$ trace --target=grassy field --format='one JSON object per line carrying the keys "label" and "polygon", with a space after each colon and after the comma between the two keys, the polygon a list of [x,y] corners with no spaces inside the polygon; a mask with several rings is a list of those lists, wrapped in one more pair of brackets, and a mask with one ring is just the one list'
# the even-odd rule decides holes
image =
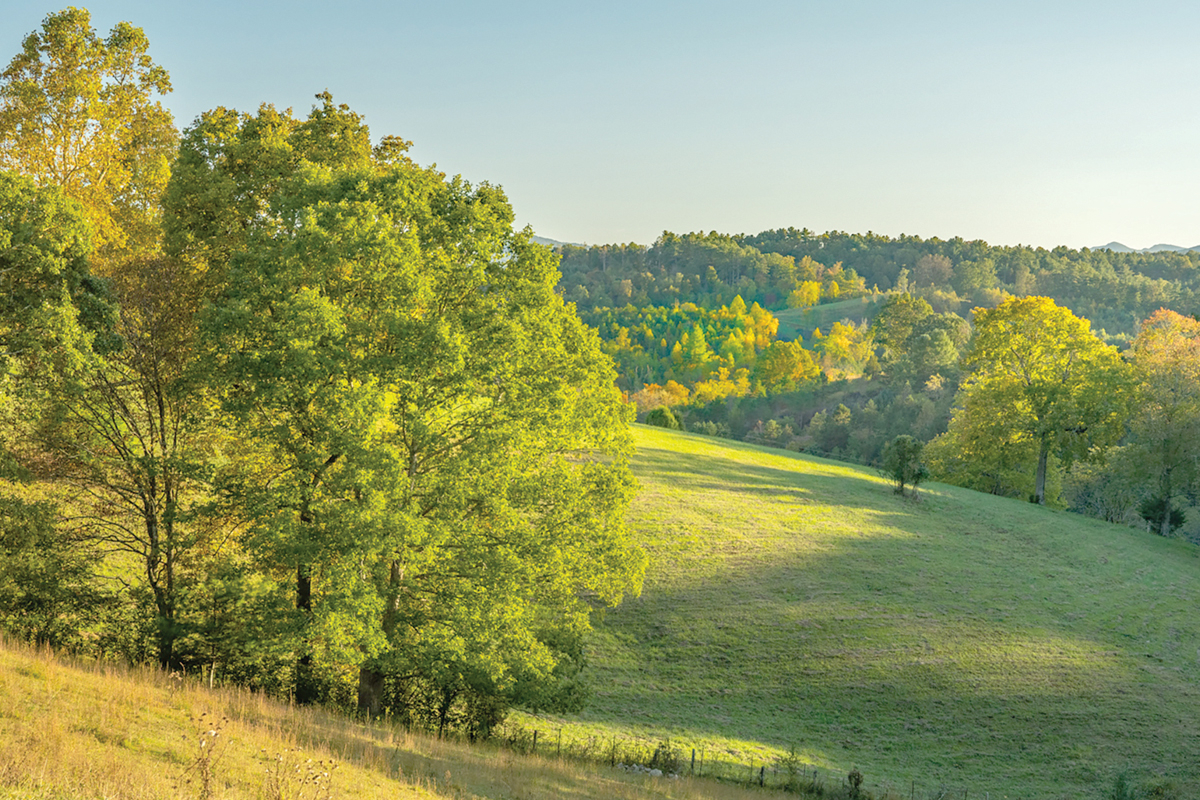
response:
{"label": "grassy field", "polygon": [[[156,671],[63,661],[47,654],[0,642],[0,798],[7,800],[159,800],[166,798],[295,800],[428,798],[593,799],[642,800],[763,799],[760,791],[687,778],[675,780],[630,774],[605,767],[564,762],[555,758],[523,755],[493,746],[474,746],[412,734],[383,725],[368,725],[310,708],[296,708],[239,690],[213,690]],[[210,781],[205,785],[203,752],[216,754],[208,760]]]}
{"label": "grassy field", "polygon": [[582,717],[524,719],[550,736],[649,741],[669,737],[689,755],[693,746],[709,763],[768,764],[793,745],[801,759],[834,777],[858,767],[872,791],[887,787],[920,797],[1036,797],[1108,797],[1116,774],[1128,769],[1139,783],[1160,776],[1176,783],[1180,797],[1200,797],[1200,552],[1191,545],[1061,512],[936,484],[922,490],[920,503],[900,499],[872,471],[779,451],[638,426],[635,468],[642,488],[630,516],[652,558],[644,594],[606,615],[589,653],[596,696]]}
{"label": "grassy field", "polygon": [[888,295],[880,294],[873,297],[867,296],[818,305],[806,310],[802,309],[789,309],[773,312],[779,321],[778,337],[782,339],[793,340],[800,334],[806,342],[815,328],[819,328],[827,334],[832,323],[848,319],[857,324],[871,318]]}

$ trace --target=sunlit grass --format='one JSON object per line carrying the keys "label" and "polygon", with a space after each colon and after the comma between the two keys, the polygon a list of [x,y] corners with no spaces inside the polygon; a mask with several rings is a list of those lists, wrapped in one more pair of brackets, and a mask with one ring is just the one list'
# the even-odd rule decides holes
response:
{"label": "sunlit grass", "polygon": [[831,323],[849,319],[856,324],[871,317],[887,296],[882,294],[877,296],[867,296],[820,304],[809,309],[788,309],[772,312],[779,320],[778,336],[790,340],[801,334],[806,340],[815,328],[820,328],[823,333],[828,333]]}
{"label": "sunlit grass", "polygon": [[1162,774],[1200,792],[1200,613],[1200,561],[1194,546],[1068,514],[936,484],[922,490],[922,502],[903,501],[871,470],[692,435],[639,427],[635,469],[642,487],[630,518],[652,557],[644,595],[609,613],[593,639],[590,657],[596,694],[590,709],[577,719],[526,719],[524,723],[566,735],[651,741],[670,736],[678,745],[744,764],[769,762],[794,745],[807,762],[838,775],[859,767],[871,786],[953,786],[974,796],[1100,796],[1126,766],[1143,775]]}
{"label": "sunlit grass", "polygon": [[[298,708],[241,690],[213,690],[157,671],[59,660],[47,653],[0,642],[0,797],[27,800],[204,798],[196,764],[201,739],[216,750],[212,798],[323,798],[326,793],[298,785],[294,776],[307,774],[310,767],[329,772],[329,798],[521,798],[531,800],[607,798],[646,800],[652,798],[745,800],[762,792],[699,780],[671,780],[628,774],[596,764],[578,764],[543,755],[530,757],[491,745],[474,746],[407,732],[384,725],[368,725],[317,709]],[[282,755],[283,791],[272,791],[269,770],[278,772]]]}

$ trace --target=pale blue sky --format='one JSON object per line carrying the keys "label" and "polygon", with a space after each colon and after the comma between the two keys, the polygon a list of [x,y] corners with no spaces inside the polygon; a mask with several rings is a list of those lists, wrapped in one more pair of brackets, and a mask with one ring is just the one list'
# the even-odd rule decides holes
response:
{"label": "pale blue sky", "polygon": [[[691,2],[394,2],[298,3],[108,0],[86,4],[101,32],[124,18],[146,29],[155,59],[170,71],[176,91],[166,99],[181,127],[216,104],[252,111],[263,101],[307,113],[315,93],[325,89],[366,116],[375,137],[394,133],[413,140],[418,161],[505,187],[519,220],[543,236],[576,242],[651,241],[663,230],[749,232],[784,226],[984,239],[994,244],[1095,246],[1115,239],[1137,248],[1161,242],[1200,246],[1200,4],[1187,2]],[[7,62],[23,38],[56,5],[0,0],[0,60]]]}

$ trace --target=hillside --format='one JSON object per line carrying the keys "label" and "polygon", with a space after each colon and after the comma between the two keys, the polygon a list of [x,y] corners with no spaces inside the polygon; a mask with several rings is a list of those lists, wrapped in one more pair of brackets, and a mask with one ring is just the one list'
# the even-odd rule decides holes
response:
{"label": "hillside", "polygon": [[[153,669],[126,669],[94,662],[75,663],[0,641],[0,798],[19,800],[74,800],[82,797],[109,800],[161,800],[165,798],[300,800],[426,798],[517,798],[551,800],[562,797],[630,800],[718,798],[732,800],[764,797],[763,792],[699,780],[654,778],[591,765],[585,766],[487,745],[473,746],[409,732],[386,724],[368,725],[314,708],[299,708],[247,691],[206,687]],[[205,786],[203,753],[215,753],[208,761],[210,781]]]}
{"label": "hillside", "polygon": [[922,502],[902,501],[871,471],[781,451],[638,426],[635,469],[642,488],[630,514],[652,558],[643,596],[608,613],[590,653],[596,696],[584,716],[569,720],[539,719],[527,721],[570,736],[670,738],[686,751],[694,745],[710,760],[763,764],[795,745],[801,760],[837,775],[857,766],[867,777],[865,786],[934,792],[948,786],[953,796],[1106,797],[1118,772],[1128,769],[1141,783],[1165,775],[1188,797],[1200,792],[1200,616],[1200,551],[1191,545],[1027,504],[936,484],[922,490]]}

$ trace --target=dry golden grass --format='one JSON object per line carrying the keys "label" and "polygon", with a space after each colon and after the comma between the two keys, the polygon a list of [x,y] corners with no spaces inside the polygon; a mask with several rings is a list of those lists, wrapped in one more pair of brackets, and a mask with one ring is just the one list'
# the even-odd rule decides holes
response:
{"label": "dry golden grass", "polygon": [[[139,800],[155,798],[412,798],[615,798],[619,800],[763,797],[764,792],[704,781],[655,779],[541,757],[527,757],[491,746],[475,746],[369,725],[317,709],[298,708],[241,690],[212,689],[153,670],[96,663],[79,663],[0,641],[0,798]],[[208,750],[212,781],[205,790],[202,753]]]}

